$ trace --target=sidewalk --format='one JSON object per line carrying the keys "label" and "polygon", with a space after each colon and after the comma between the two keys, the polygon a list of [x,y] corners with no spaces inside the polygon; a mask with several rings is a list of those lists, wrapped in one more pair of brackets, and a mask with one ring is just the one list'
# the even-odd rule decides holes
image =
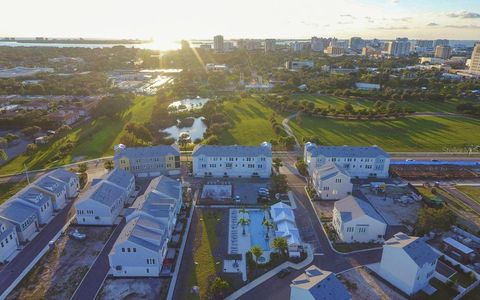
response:
{"label": "sidewalk", "polygon": [[309,245],[307,248],[307,258],[303,261],[297,264],[290,262],[286,262],[269,271],[236,291],[229,296],[224,299],[228,300],[232,300],[237,299],[241,296],[248,292],[277,274],[283,269],[289,267],[298,270],[302,269],[309,265],[313,262],[314,258],[313,251]]}

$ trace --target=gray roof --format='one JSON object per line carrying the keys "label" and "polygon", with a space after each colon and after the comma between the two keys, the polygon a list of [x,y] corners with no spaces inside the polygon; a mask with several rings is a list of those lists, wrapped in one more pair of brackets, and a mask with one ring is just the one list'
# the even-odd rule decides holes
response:
{"label": "gray roof", "polygon": [[356,197],[352,196],[347,196],[347,197],[334,203],[334,207],[339,211],[341,218],[343,222],[347,222],[360,217],[366,215],[379,221],[385,224],[385,222],[379,213],[367,202]]}
{"label": "gray roof", "polygon": [[3,204],[0,208],[0,217],[9,221],[13,223],[19,224],[24,222],[31,217],[36,217],[36,213],[34,208],[32,208],[25,204],[15,201],[9,201]]}
{"label": "gray roof", "polygon": [[121,187],[125,189],[126,189],[134,177],[131,173],[121,169],[115,168],[104,176],[103,179]]}
{"label": "gray roof", "polygon": [[165,197],[169,198],[178,199],[181,191],[181,183],[178,181],[170,178],[166,176],[160,176],[153,179],[150,183],[144,194],[154,194],[160,197]]}
{"label": "gray roof", "polygon": [[312,156],[318,156],[322,155],[328,157],[344,157],[367,158],[375,158],[381,156],[388,158],[389,154],[387,153],[381,148],[375,145],[374,146],[364,147],[340,146],[319,146],[315,144],[311,143],[307,143],[305,146]]}
{"label": "gray roof", "polygon": [[167,155],[172,155],[177,156],[181,155],[176,145],[156,145],[158,146],[142,147],[131,147],[133,148],[125,147],[127,148],[117,150],[114,156],[114,159],[117,160],[122,157],[126,157],[130,159],[135,159],[140,157],[144,158],[149,157],[159,157]]}
{"label": "gray roof", "polygon": [[10,222],[0,219],[0,228],[2,225],[6,228],[4,229],[6,230],[0,231],[0,240],[3,240],[10,234],[15,230],[13,225]]}
{"label": "gray roof", "polygon": [[109,207],[112,207],[115,201],[120,198],[125,196],[125,190],[113,184],[106,181],[102,181],[93,187],[88,190],[84,197],[79,201],[84,201],[88,199],[92,199],[93,200],[101,203]]}
{"label": "gray roof", "polygon": [[267,146],[246,146],[232,145],[228,146],[206,145],[197,145],[193,151],[192,156],[197,156],[202,155],[206,156],[223,157],[237,157],[260,156],[271,157],[272,153],[271,148]]}
{"label": "gray roof", "polygon": [[167,230],[166,226],[162,223],[158,221],[153,218],[147,216],[141,215],[130,220],[120,234],[116,242],[114,243],[119,244],[127,240],[153,251],[158,252],[162,249],[164,245],[167,240]]}
{"label": "gray roof", "polygon": [[427,263],[431,264],[436,262],[440,255],[433,250],[424,240],[418,237],[413,237],[401,232],[399,232],[390,239],[385,242],[384,247],[392,247],[399,248],[403,249],[408,256],[420,267],[421,267]]}
{"label": "gray roof", "polygon": [[58,168],[48,173],[48,176],[58,179],[66,183],[68,183],[71,179],[72,178],[78,179],[78,176],[74,173],[68,171],[62,168]]}
{"label": "gray roof", "polygon": [[51,201],[51,196],[43,192],[32,187],[27,187],[27,188],[21,191],[13,197],[18,198],[33,204],[40,207],[41,206],[50,201]]}
{"label": "gray roof", "polygon": [[60,180],[53,177],[47,176],[43,176],[34,182],[35,186],[43,189],[56,194],[59,193],[65,189],[66,185],[63,181]]}
{"label": "gray roof", "polygon": [[327,180],[331,178],[336,176],[340,173],[350,177],[350,175],[344,170],[332,162],[329,162],[315,169],[314,172],[318,172],[320,175],[320,179],[323,180]]}
{"label": "gray roof", "polygon": [[322,270],[313,265],[306,269],[304,273],[299,276],[292,281],[291,287],[294,287],[308,290],[311,295],[314,299],[331,300],[331,299],[340,300],[348,300],[352,298],[351,296],[345,287],[335,275],[334,273]]}

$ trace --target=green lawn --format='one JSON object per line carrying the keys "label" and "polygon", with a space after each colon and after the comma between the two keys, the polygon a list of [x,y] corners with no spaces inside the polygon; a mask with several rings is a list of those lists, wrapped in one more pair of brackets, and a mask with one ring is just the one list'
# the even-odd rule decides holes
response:
{"label": "green lawn", "polygon": [[471,198],[475,201],[479,203],[480,203],[480,187],[468,186],[456,186],[456,188]]}
{"label": "green lawn", "polygon": [[4,202],[20,190],[27,185],[27,180],[22,180],[24,181],[14,182],[10,182],[0,183],[0,204]]}
{"label": "green lawn", "polygon": [[[305,95],[301,95],[295,96],[295,99],[302,101],[302,100],[313,101],[317,107],[324,108],[328,107],[329,105],[333,108],[342,108],[346,103],[350,103],[355,109],[370,108],[374,106],[375,101],[367,99],[352,99],[326,95]],[[406,101],[396,101],[397,105],[404,108],[411,109],[417,112],[456,112],[456,106],[461,102],[455,98],[444,102],[424,102],[418,101],[414,102]]]}
{"label": "green lawn", "polygon": [[436,117],[432,116],[420,117],[412,117],[389,121],[348,121],[304,116],[300,125],[294,118],[289,124],[298,138],[317,136],[324,145],[377,145],[388,151],[442,151],[446,148],[460,147],[473,144],[480,144],[480,121],[462,117]]}
{"label": "green lawn", "polygon": [[[237,101],[227,101],[224,105],[226,119],[233,127],[219,136],[221,144],[257,145],[264,141],[267,141],[278,138],[273,129],[269,120],[274,112],[271,108],[265,105],[255,98],[251,97]],[[277,114],[277,121],[281,124],[283,117]]]}
{"label": "green lawn", "polygon": [[[32,156],[24,155],[20,155],[8,163],[0,167],[0,173],[3,174],[15,173],[20,171],[24,168],[24,164],[30,169],[38,169],[66,164],[73,162],[74,160],[91,159],[113,154],[113,146],[118,143],[124,126],[129,122],[147,122],[150,120],[152,108],[156,101],[155,97],[151,96],[139,96],[134,101],[131,107],[124,114],[120,119],[116,120],[105,118],[99,118],[85,122],[77,126],[74,126],[72,131],[67,134],[60,137],[46,145],[40,146],[36,154]],[[61,146],[65,144],[68,140],[75,141],[75,147],[70,154],[60,159],[55,158]]]}

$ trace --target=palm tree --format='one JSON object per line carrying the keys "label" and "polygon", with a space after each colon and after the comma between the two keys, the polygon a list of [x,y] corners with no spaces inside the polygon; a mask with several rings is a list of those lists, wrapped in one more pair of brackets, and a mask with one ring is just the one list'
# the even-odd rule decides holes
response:
{"label": "palm tree", "polygon": [[242,217],[241,219],[240,217],[238,224],[240,224],[241,225],[243,230],[242,234],[244,235],[246,234],[245,230],[245,226],[249,225],[250,224],[250,220],[246,218]]}
{"label": "palm tree", "polygon": [[253,246],[250,250],[250,251],[253,255],[255,257],[255,261],[258,266],[258,260],[263,254],[263,249],[261,247],[257,246]]}
{"label": "palm tree", "polygon": [[279,173],[279,168],[283,166],[282,162],[280,158],[274,158],[272,162],[273,163],[273,167],[277,173],[278,171]]}
{"label": "palm tree", "polygon": [[273,248],[277,249],[279,251],[284,255],[285,255],[288,249],[288,243],[286,239],[282,237],[278,237],[274,239],[272,244]]}
{"label": "palm tree", "polygon": [[244,215],[248,215],[249,212],[247,212],[249,211],[244,208],[241,208],[239,211],[240,213]]}
{"label": "palm tree", "polygon": [[110,171],[114,169],[114,162],[111,160],[106,160],[104,163],[104,168],[108,171]]}
{"label": "palm tree", "polygon": [[0,160],[7,160],[8,158],[8,156],[5,150],[4,149],[0,149]]}
{"label": "palm tree", "polygon": [[270,228],[273,228],[273,223],[269,220],[265,220],[261,223],[266,227],[267,230],[266,235],[266,239],[269,239],[269,232]]}
{"label": "palm tree", "polygon": [[265,217],[265,213],[267,213],[269,211],[270,207],[268,204],[264,204],[262,208],[262,210],[264,213],[263,221],[267,220],[266,219]]}

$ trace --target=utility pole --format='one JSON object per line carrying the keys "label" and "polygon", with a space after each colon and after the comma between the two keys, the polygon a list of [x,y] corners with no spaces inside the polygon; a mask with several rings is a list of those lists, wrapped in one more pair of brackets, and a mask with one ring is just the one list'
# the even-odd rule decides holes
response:
{"label": "utility pole", "polygon": [[25,172],[28,184],[30,184],[28,173],[28,169],[25,163],[24,164]]}

